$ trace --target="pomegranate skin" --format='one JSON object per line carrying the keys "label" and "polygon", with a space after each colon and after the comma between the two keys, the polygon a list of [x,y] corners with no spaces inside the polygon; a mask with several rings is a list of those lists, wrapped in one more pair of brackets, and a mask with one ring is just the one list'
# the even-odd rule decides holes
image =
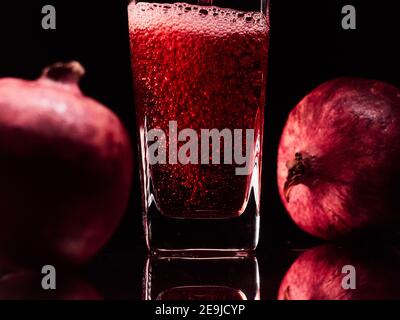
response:
{"label": "pomegranate skin", "polygon": [[314,236],[324,239],[344,239],[380,233],[385,235],[399,230],[400,201],[400,90],[391,85],[378,81],[356,78],[340,78],[324,83],[309,94],[291,111],[281,137],[278,153],[277,176],[278,186],[282,201],[291,217],[300,228]]}
{"label": "pomegranate skin", "polygon": [[96,253],[110,237],[120,221],[128,202],[131,183],[132,163],[131,146],[125,129],[116,115],[98,102],[83,95],[79,89],[77,83],[84,70],[77,62],[66,64],[56,64],[46,69],[42,77],[34,81],[9,78],[0,78],[0,255],[20,261],[50,264],[57,262],[80,264],[86,261]]}
{"label": "pomegranate skin", "polygon": [[[340,247],[332,245],[322,245],[308,250],[298,257],[289,269],[281,283],[278,295],[278,300],[396,300],[400,299],[399,255],[394,250],[378,247],[373,249],[352,247]],[[355,275],[355,289],[343,289],[342,282],[349,284],[349,271],[342,272],[344,266],[354,266]]]}

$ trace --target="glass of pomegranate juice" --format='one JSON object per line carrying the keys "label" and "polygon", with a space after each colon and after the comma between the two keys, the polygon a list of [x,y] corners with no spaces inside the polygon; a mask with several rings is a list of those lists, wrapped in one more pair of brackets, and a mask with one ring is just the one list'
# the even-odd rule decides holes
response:
{"label": "glass of pomegranate juice", "polygon": [[140,162],[144,226],[147,245],[152,252],[187,253],[206,253],[212,251],[231,253],[251,252],[258,243],[262,149],[269,29],[267,0],[238,0],[224,1],[200,0],[193,3],[163,3],[131,2],[128,7],[129,28],[137,126],[140,149]]}

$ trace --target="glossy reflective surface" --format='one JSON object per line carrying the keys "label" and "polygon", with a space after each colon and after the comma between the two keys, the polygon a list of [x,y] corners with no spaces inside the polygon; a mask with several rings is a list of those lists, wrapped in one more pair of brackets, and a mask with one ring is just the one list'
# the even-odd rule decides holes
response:
{"label": "glossy reflective surface", "polygon": [[2,261],[0,268],[0,299],[113,299],[136,300],[144,299],[161,300],[270,300],[280,299],[289,300],[353,300],[400,299],[400,250],[388,245],[376,246],[367,245],[355,246],[324,244],[308,248],[284,247],[274,250],[258,252],[257,257],[217,257],[200,259],[176,257],[147,257],[144,251],[138,250],[131,253],[103,252],[94,259],[92,263],[79,272],[57,268],[58,290],[44,292],[40,285],[43,276],[40,271],[23,269]]}

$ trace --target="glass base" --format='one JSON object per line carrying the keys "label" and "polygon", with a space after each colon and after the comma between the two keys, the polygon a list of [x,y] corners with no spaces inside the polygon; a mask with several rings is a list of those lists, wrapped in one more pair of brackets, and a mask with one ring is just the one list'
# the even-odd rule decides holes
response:
{"label": "glass base", "polygon": [[195,256],[208,255],[238,255],[254,251],[258,243],[259,235],[259,210],[252,190],[245,210],[240,216],[222,219],[181,219],[173,218],[162,215],[153,203],[148,209],[147,215],[144,220],[147,246],[150,251],[155,254],[191,255]]}

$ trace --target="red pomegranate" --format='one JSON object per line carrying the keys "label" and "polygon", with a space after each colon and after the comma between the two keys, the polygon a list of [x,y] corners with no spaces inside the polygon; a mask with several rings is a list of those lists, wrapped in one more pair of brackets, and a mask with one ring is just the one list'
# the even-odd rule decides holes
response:
{"label": "red pomegranate", "polygon": [[127,133],[117,116],[98,102],[83,95],[78,86],[78,81],[85,71],[77,61],[65,64],[58,63],[45,69],[42,76],[36,81],[8,78],[0,78],[0,255],[26,261],[42,261],[47,264],[59,261],[74,263],[82,263],[92,256],[103,246],[117,226],[127,205],[131,182],[132,163],[131,148]]}
{"label": "red pomegranate", "polygon": [[358,236],[380,231],[398,230],[400,218],[400,90],[393,86],[379,81],[354,78],[342,78],[330,81],[318,87],[305,97],[290,113],[280,141],[277,172],[279,189],[282,200],[291,217],[299,227],[312,235],[325,239],[334,239]]}
{"label": "red pomegranate", "polygon": [[[340,247],[332,245],[324,245],[305,251],[292,265],[281,283],[278,295],[278,300],[395,300],[400,299],[400,277],[399,273],[400,261],[398,253],[387,248],[378,247],[373,249],[350,247]],[[354,276],[353,283],[356,287],[348,288],[349,275]],[[351,274],[344,266],[352,266],[355,273]]]}

